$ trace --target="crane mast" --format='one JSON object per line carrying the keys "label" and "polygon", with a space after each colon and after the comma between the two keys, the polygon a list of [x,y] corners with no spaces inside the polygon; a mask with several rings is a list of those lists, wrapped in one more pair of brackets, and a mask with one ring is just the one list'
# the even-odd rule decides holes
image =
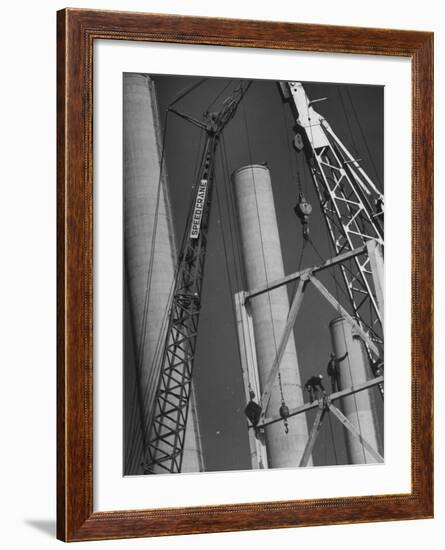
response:
{"label": "crane mast", "polygon": [[[374,241],[383,251],[383,195],[360,166],[359,159],[354,158],[325,119],[313,108],[313,104],[326,98],[310,101],[301,82],[279,83],[284,96],[289,101],[295,117],[295,148],[305,154],[331,241],[336,255],[356,249],[370,241]],[[373,286],[372,273],[369,255],[354,256],[349,265],[341,264],[341,270],[353,314],[361,328],[366,331],[381,350],[383,343],[383,314],[372,290]],[[367,346],[368,356],[372,359],[372,351]],[[379,387],[383,395],[383,386]]]}
{"label": "crane mast", "polygon": [[206,253],[208,228],[210,217],[215,169],[215,157],[221,133],[235,114],[238,106],[250,85],[241,83],[223,103],[222,109],[217,113],[206,114],[204,123],[171,109],[174,113],[201,128],[206,133],[201,163],[194,186],[194,192],[187,219],[185,231],[179,253],[178,262],[160,366],[159,376],[150,418],[149,434],[145,451],[144,473],[179,473],[181,468],[198,332],[198,327],[201,308],[201,299]]}
{"label": "crane mast", "polygon": [[[160,359],[157,386],[150,413],[150,421],[143,468],[145,474],[162,473],[179,473],[181,469],[198,332],[208,233],[215,173],[215,158],[221,133],[234,115],[250,84],[241,83],[225,101],[219,113],[205,114],[204,123],[170,108],[172,112],[204,130],[205,141],[179,254],[162,353]],[[383,196],[327,122],[311,105],[319,100],[310,101],[301,83],[297,82],[279,83],[284,96],[289,100],[295,116],[295,148],[305,154],[334,251],[337,256],[358,249],[371,241],[383,251]],[[373,274],[369,254],[353,255],[349,264],[342,263],[340,267],[353,315],[360,327],[383,352],[383,313],[373,290]],[[373,366],[373,352],[368,344],[367,351]],[[379,388],[383,396],[383,384]]]}

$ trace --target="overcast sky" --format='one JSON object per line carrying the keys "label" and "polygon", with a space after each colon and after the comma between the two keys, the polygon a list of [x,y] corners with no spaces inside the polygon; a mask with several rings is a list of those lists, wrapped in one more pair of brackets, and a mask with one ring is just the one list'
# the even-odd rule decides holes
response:
{"label": "overcast sky", "polygon": [[[240,166],[267,161],[270,168],[286,275],[297,270],[302,244],[301,225],[293,211],[298,192],[297,171],[307,198],[313,207],[310,223],[311,236],[323,259],[333,256],[324,220],[321,215],[313,184],[302,154],[298,155],[292,146],[293,134],[293,119],[290,106],[283,102],[276,81],[254,81],[233,119],[224,131],[225,156],[221,145],[217,154],[215,186],[210,225],[199,339],[194,374],[205,464],[208,471],[250,468],[246,421],[243,412],[245,401],[232,304],[234,292],[245,289],[234,259],[233,243],[231,239],[226,186],[230,186],[221,165],[226,161],[230,174]],[[310,99],[325,97],[329,99],[315,105],[347,147],[362,160],[362,166],[381,189],[383,185],[383,115],[384,87],[306,83],[305,88]],[[181,240],[196,164],[202,144],[199,129],[173,114],[169,114],[166,132],[166,158],[177,243]],[[294,330],[301,374],[303,382],[313,374],[325,373],[331,347],[328,324],[337,314],[310,286],[306,292]],[[229,80],[211,78],[174,106],[179,110],[201,120],[206,109],[216,99],[210,110],[217,111],[234,86]],[[325,421],[313,453],[316,466],[346,462],[343,432],[334,418],[331,425]],[[200,79],[193,77],[151,75],[155,81],[162,121],[166,109],[181,91]],[[314,250],[306,247],[301,267],[307,267],[320,261]],[[329,275],[325,273],[319,277],[335,294],[334,286]],[[314,417],[313,411],[306,416],[310,428]]]}

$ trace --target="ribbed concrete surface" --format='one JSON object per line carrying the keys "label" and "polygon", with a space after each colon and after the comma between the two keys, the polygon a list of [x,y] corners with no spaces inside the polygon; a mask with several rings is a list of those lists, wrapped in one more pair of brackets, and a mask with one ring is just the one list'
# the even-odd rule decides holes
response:
{"label": "ribbed concrete surface", "polygon": [[[342,390],[369,380],[364,346],[361,339],[355,334],[350,324],[344,318],[339,317],[330,322],[330,329],[334,352],[337,358],[342,357],[348,352],[348,356],[340,363],[340,386]],[[374,449],[378,450],[376,430],[369,391],[366,390],[341,399],[341,408],[343,413],[354,426],[358,429],[362,436]],[[375,459],[366,451],[358,439],[353,436],[350,431],[345,429],[345,435],[348,458],[351,464],[376,463]]]}
{"label": "ribbed concrete surface", "polygon": [[[284,276],[283,262],[269,169],[262,165],[253,165],[240,168],[232,176],[236,196],[244,262],[247,280],[248,290]],[[279,342],[283,332],[289,310],[289,301],[286,287],[282,287],[252,299],[251,306],[260,382],[263,387],[271,369]],[[274,468],[298,466],[309,436],[305,415],[297,415],[289,420],[289,435],[285,434],[283,424],[277,423],[266,428],[266,439],[269,467]],[[287,406],[294,408],[304,403],[294,337],[292,333],[282,360],[280,370],[283,390]],[[270,414],[278,414],[281,402],[278,380],[273,388],[268,410]]]}
{"label": "ribbed concrete surface", "polygon": [[[124,147],[123,169],[124,179],[124,236],[129,302],[133,325],[135,348],[139,346],[145,333],[145,342],[142,366],[139,373],[142,388],[153,387],[157,380],[151,380],[151,369],[173,280],[176,254],[166,175],[165,170],[159,186],[162,143],[154,84],[148,76],[137,74],[124,74],[124,111],[123,115]],[[183,471],[202,471],[202,454],[198,434],[196,410],[192,410],[188,421],[183,467]],[[146,291],[150,289],[145,330],[143,321]],[[151,257],[154,250],[151,281],[147,280]],[[154,235],[156,209],[157,213],[157,228]]]}

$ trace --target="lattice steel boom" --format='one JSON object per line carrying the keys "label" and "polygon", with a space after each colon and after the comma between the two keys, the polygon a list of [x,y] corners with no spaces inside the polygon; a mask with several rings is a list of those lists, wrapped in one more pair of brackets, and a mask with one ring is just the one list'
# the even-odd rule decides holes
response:
{"label": "lattice steel boom", "polygon": [[145,453],[144,473],[176,473],[181,471],[185,435],[201,305],[201,295],[206,254],[208,225],[209,225],[215,165],[215,156],[221,133],[231,119],[250,84],[242,83],[224,103],[222,109],[217,113],[211,113],[206,116],[204,123],[171,109],[177,115],[200,127],[205,131],[206,137],[201,163],[194,189],[194,194],[187,220],[185,232],[178,258],[178,264],[160,368],[158,383],[151,416],[148,441]]}
{"label": "lattice steel boom", "polygon": [[[333,130],[325,118],[311,106],[319,100],[310,101],[301,82],[279,83],[286,99],[290,100],[296,122],[295,148],[305,154],[334,250],[336,255],[356,249],[364,245],[369,241],[374,241],[383,251],[383,195],[360,166],[359,159],[354,158]],[[373,290],[373,276],[368,254],[354,257],[348,265],[342,264],[341,270],[353,313],[360,325],[378,346],[382,346],[383,342],[382,318],[377,300]],[[368,346],[368,352],[372,360],[372,354]]]}

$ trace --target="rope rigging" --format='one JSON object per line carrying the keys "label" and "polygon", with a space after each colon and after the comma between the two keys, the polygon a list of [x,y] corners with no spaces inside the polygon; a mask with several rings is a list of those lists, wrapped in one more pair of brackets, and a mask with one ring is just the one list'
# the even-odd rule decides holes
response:
{"label": "rope rigging", "polygon": [[162,472],[180,472],[182,463],[190,395],[198,332],[198,326],[201,310],[201,297],[207,247],[211,200],[215,175],[216,161],[216,153],[222,132],[233,117],[240,103],[250,86],[250,82],[242,81],[223,102],[220,111],[205,114],[203,122],[188,115],[169,109],[175,114],[205,131],[206,137],[202,155],[202,160],[192,192],[191,202],[188,212],[186,225],[178,257],[178,270],[175,276],[174,289],[160,365],[160,370],[153,402],[152,418],[143,468],[146,474]]}
{"label": "rope rigging", "polygon": [[[357,400],[357,396],[355,393],[352,395],[353,399],[357,421],[358,426],[357,427],[360,434],[363,438],[361,423],[358,409]],[[348,358],[347,362],[349,373],[349,377],[353,385],[354,379],[351,367],[351,363]],[[344,344],[344,349],[347,349],[347,343],[344,325],[341,325]],[[364,445],[362,439],[360,442],[362,450],[363,455],[364,463],[366,463],[366,453]]]}
{"label": "rope rigging", "polygon": [[[136,408],[140,408],[140,438],[136,438],[136,442],[127,453],[126,464],[131,464],[133,471],[139,461],[138,458],[146,447],[146,439],[148,427],[152,414],[156,389],[156,381],[159,377],[159,372],[161,367],[160,356],[169,314],[176,275],[173,278],[165,308],[157,341],[149,369],[149,374],[144,388],[142,388],[141,372],[143,367],[145,354],[148,312],[150,307],[150,300],[156,244],[159,212],[163,174],[165,163],[165,148],[168,132],[169,113],[172,112],[172,107],[208,79],[201,79],[180,93],[168,106],[165,112],[163,128],[164,128],[160,159],[160,171],[156,194],[156,201],[148,266],[141,326],[138,344],[135,348],[136,354],[136,365],[137,377],[135,390],[139,397],[133,400],[132,409],[130,413],[130,424],[128,432],[134,434],[136,429]],[[199,166],[197,161],[194,169],[195,176]],[[201,129],[199,142],[201,143],[203,133]],[[199,146],[197,154],[201,152]]]}
{"label": "rope rigging", "polygon": [[[242,259],[240,247],[239,229],[235,212],[235,207],[233,193],[230,183],[230,172],[225,141],[225,137],[223,134],[220,159],[223,181],[226,185],[223,185],[226,209],[227,213],[227,221],[231,254],[231,261],[229,261],[223,224],[221,224],[221,232],[223,240],[224,250],[226,261],[226,269],[229,286],[230,295],[229,299],[231,304],[233,320],[236,324],[236,314],[233,299],[234,294],[244,287],[243,275],[241,271]],[[247,351],[246,346],[241,346],[240,343],[238,331],[236,331],[236,338],[238,346],[238,353],[240,354],[243,349],[244,360],[247,365]],[[222,209],[220,205],[219,191],[217,186],[217,192],[218,208],[222,218]],[[248,387],[249,395],[253,390],[252,385],[247,373],[245,373],[248,379]],[[229,266],[233,266],[234,276],[230,277],[230,270]],[[252,349],[251,335],[249,331],[248,335],[250,348]],[[244,364],[240,356],[240,365]]]}
{"label": "rope rigging", "polygon": [[[130,425],[133,431],[138,430],[138,404],[144,410],[144,415],[139,414],[139,421],[141,432],[141,439],[130,450],[127,437],[126,450],[126,464],[131,463],[133,468],[147,448],[147,427],[154,418],[166,413],[166,409],[156,409],[159,392],[158,382],[162,373],[165,350],[169,343],[167,332],[174,322],[171,318],[173,308],[178,306],[177,296],[178,271],[188,262],[190,251],[186,246],[189,236],[187,231],[193,214],[193,205],[201,174],[205,173],[209,180],[214,178],[216,167],[216,146],[212,147],[212,165],[209,150],[203,147],[201,156],[197,155],[193,175],[193,184],[190,196],[190,202],[178,254],[178,259],[159,331],[159,337],[156,343],[145,388],[135,387],[133,391],[133,403],[130,416]],[[227,289],[230,295],[231,313],[236,326],[236,312],[233,297],[236,293],[246,288],[240,239],[240,233],[233,189],[230,183],[230,172],[224,133],[217,137],[220,141],[219,158],[224,189],[215,188],[220,235],[222,243]],[[202,79],[179,95],[169,106],[165,114],[159,179],[154,210],[150,252],[145,289],[141,327],[136,348],[136,367],[139,375],[145,361],[146,336],[150,305],[159,213],[162,196],[162,181],[168,120],[168,113],[173,112],[172,107],[208,79]],[[314,177],[314,165],[306,167],[303,155],[292,155],[290,144],[288,122],[283,104],[281,104],[285,128],[290,174],[295,174],[295,182],[297,190],[297,203],[293,210],[301,222],[303,238],[299,254],[297,271],[300,271],[309,245],[321,261],[326,262],[314,243],[309,230],[309,221],[313,209],[307,199],[312,201],[313,197],[308,196],[308,184],[305,170]],[[262,190],[258,188],[254,170],[252,168],[253,192],[261,246],[261,258],[264,270],[265,285],[269,285],[272,278],[270,268],[270,260],[267,254],[268,244],[263,235],[262,223],[258,195]],[[289,433],[288,419],[290,414],[285,398],[286,384],[286,374],[282,374],[279,365],[274,388],[279,390],[281,405],[278,412],[283,422],[285,434]],[[348,269],[341,264],[328,272],[335,285],[335,293],[339,302],[339,292],[350,302],[350,297],[344,287],[345,282],[339,283],[335,273],[345,273]],[[246,102],[242,101],[242,113],[250,165],[253,166],[252,144],[250,136]],[[267,298],[275,356],[278,352],[277,329],[270,292],[267,292]],[[207,106],[204,117],[209,125],[213,113],[209,112],[234,81],[230,79],[217,93]],[[186,331],[182,327],[176,336],[178,355],[194,354],[183,345],[182,338]],[[331,418],[329,414],[330,435],[336,464],[338,464],[338,458]],[[240,358],[243,351],[247,365],[247,347],[241,345],[239,332],[235,330],[238,351]],[[195,291],[197,309],[200,310],[201,279]],[[204,126],[200,126],[198,153],[207,132]],[[180,471],[182,460],[175,455],[173,460],[177,462],[170,471]],[[248,391],[252,401],[255,396],[250,379],[248,379]],[[356,397],[353,393],[359,432],[361,431]],[[189,279],[184,284],[184,296],[189,294]],[[251,340],[251,332],[247,331],[249,344],[253,350],[255,345]],[[332,250],[332,258],[336,255],[332,241],[328,238],[329,245]],[[175,390],[181,400],[186,400],[181,390]],[[326,216],[324,205],[320,199],[321,213]],[[145,462],[144,473],[153,473]],[[347,345],[344,327],[342,327],[344,344]],[[339,90],[339,94],[344,110],[344,100]],[[315,230],[314,239],[318,241],[319,234]],[[331,177],[331,183],[338,183],[335,177]],[[309,187],[313,194],[320,190]],[[309,124],[308,130],[312,137],[312,126]],[[206,241],[204,240],[201,250],[205,251]],[[296,279],[294,286],[294,296],[298,283]],[[310,105],[306,97],[306,105],[308,112]],[[363,454],[366,462],[365,449],[362,442]],[[350,374],[352,380],[351,364],[348,362]],[[352,135],[349,118],[347,120],[348,126]],[[187,404],[184,415],[186,419],[188,410]],[[371,320],[373,311],[369,302]],[[364,232],[366,228],[362,225],[360,229]],[[338,154],[344,159],[341,152],[337,150]],[[197,332],[197,324],[192,328]],[[135,397],[139,390],[139,398]],[[328,195],[326,201],[331,200]]]}
{"label": "rope rigging", "polygon": [[359,128],[362,139],[364,144],[371,164],[373,168],[374,174],[379,185],[380,191],[384,188],[372,154],[371,153],[367,139],[364,132],[359,118],[349,89],[348,87],[346,90],[356,121]]}
{"label": "rope rigging", "polygon": [[[253,186],[257,219],[261,245],[261,254],[264,271],[265,281],[268,286],[269,283],[268,271],[264,246],[264,242],[260,217],[256,183],[254,170],[252,169]],[[287,419],[289,412],[289,410],[285,402],[281,372],[279,367],[277,375],[281,402],[279,412],[283,419],[285,433],[288,434],[289,430]],[[248,123],[246,104],[243,102],[242,107],[244,123],[248,148],[249,160],[251,167],[253,164],[253,158]],[[275,329],[275,324],[270,293],[267,293],[267,297],[272,329],[272,333],[274,345],[274,352],[276,357],[278,351],[277,340]]]}
{"label": "rope rigging", "polygon": [[[151,233],[151,237],[150,252],[144,296],[144,301],[141,325],[136,351],[136,359],[135,363],[136,371],[136,383],[138,386],[139,404],[134,403],[133,408],[139,406],[140,410],[144,410],[141,401],[141,396],[142,382],[141,378],[145,353],[147,320],[149,307],[155,252],[159,210],[164,167],[165,163],[165,146],[167,135],[169,111],[166,111],[164,117],[164,134],[162,143],[159,174],[156,193],[156,198],[153,223]],[[145,421],[146,419],[141,411],[140,418],[141,440],[143,445],[145,445],[147,427]],[[130,416],[133,420],[133,426],[131,426],[129,431],[134,430],[134,421],[135,415],[133,411]]]}
{"label": "rope rigging", "polygon": [[[361,435],[362,433],[360,422],[360,418],[358,412],[358,410],[356,394],[353,394],[354,404],[356,412],[356,415],[358,423],[358,428]],[[338,289],[342,288],[340,284],[331,270],[330,275],[335,284],[336,291],[337,295],[338,300]],[[311,238],[309,241],[314,250],[319,257],[322,262],[325,261],[316,247]],[[342,332],[344,344],[344,349],[347,350],[347,344],[345,330],[342,324]],[[352,382],[353,379],[350,361],[347,361],[349,371],[350,379]],[[366,460],[365,450],[361,442],[363,453],[364,459]]]}
{"label": "rope rigging", "polygon": [[214,98],[209,104],[206,109],[204,113],[204,117],[207,117],[210,112],[210,110],[213,106],[232,83],[233,81],[234,80],[229,80],[229,82],[218,92]]}
{"label": "rope rigging", "polygon": [[[338,299],[338,291],[340,290],[346,294],[343,290],[342,286],[337,279],[332,271],[330,269],[330,275],[335,285],[335,291]],[[362,432],[360,422],[360,417],[358,413],[358,410],[356,394],[353,394],[354,403],[358,425],[359,432],[362,436]],[[310,243],[316,253],[322,262],[326,261],[322,256],[313,242],[310,238]],[[342,332],[344,345],[344,349],[347,350],[347,344],[345,330],[342,324]],[[351,366],[349,359],[347,363],[349,371],[350,380],[353,381]],[[366,463],[366,456],[364,447],[362,442],[361,444],[363,453],[364,460]],[[332,434],[331,418],[329,414],[329,421]],[[332,252],[332,244],[329,240],[329,244]],[[337,456],[335,450],[336,460],[337,464]]]}

